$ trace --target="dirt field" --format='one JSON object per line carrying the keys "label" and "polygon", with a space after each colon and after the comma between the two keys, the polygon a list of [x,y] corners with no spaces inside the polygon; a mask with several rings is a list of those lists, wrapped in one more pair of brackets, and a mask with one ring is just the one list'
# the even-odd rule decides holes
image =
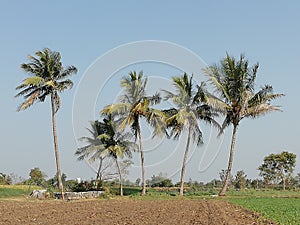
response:
{"label": "dirt field", "polygon": [[126,200],[96,200],[82,201],[64,202],[51,200],[43,201],[0,201],[0,225],[7,225],[13,224],[24,225],[33,225],[37,224],[50,225],[59,224],[64,225],[73,224],[71,225],[116,224],[134,224],[138,225],[143,224],[185,224],[226,225],[238,225],[275,224],[264,220],[252,213],[224,201],[206,200]]}

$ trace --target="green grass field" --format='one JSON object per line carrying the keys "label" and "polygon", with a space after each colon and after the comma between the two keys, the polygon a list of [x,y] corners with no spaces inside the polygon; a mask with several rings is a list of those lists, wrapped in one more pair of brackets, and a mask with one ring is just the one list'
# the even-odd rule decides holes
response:
{"label": "green grass field", "polygon": [[243,198],[229,198],[230,202],[237,204],[251,210],[259,213],[264,217],[280,224],[287,225],[300,225],[300,198],[289,198],[267,197],[252,197],[248,196]]}
{"label": "green grass field", "polygon": [[41,189],[41,188],[37,186],[21,185],[0,185],[0,198],[7,198],[18,197],[26,195],[29,195],[32,190],[35,189]]}

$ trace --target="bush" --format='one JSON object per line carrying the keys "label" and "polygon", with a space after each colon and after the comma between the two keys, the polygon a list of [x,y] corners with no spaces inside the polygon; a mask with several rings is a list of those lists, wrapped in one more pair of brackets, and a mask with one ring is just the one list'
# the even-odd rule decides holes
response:
{"label": "bush", "polygon": [[10,176],[3,173],[0,173],[0,184],[3,185],[11,185],[12,184],[12,180]]}
{"label": "bush", "polygon": [[87,181],[82,182],[78,183],[73,186],[72,187],[72,191],[77,192],[83,192],[90,191],[91,189],[91,184]]}

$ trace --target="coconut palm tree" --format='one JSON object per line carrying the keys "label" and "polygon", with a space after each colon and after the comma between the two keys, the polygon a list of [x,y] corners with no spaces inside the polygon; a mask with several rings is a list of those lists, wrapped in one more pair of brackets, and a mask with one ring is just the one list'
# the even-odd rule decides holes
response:
{"label": "coconut palm tree", "polygon": [[22,90],[14,97],[25,96],[25,101],[19,106],[17,111],[25,110],[36,102],[44,102],[47,96],[50,96],[51,107],[52,125],[54,144],[57,173],[59,188],[63,193],[63,187],[61,175],[60,163],[58,146],[56,126],[56,118],[55,116],[61,105],[61,100],[58,94],[64,91],[64,90],[72,88],[73,82],[67,78],[73,74],[77,73],[77,69],[73,66],[69,66],[64,68],[61,61],[61,56],[59,52],[52,51],[48,48],[46,48],[41,51],[38,51],[35,53],[37,57],[29,55],[28,58],[31,62],[29,63],[21,64],[21,68],[31,76],[23,80],[22,84],[16,87],[16,90]]}
{"label": "coconut palm tree", "polygon": [[202,133],[198,121],[202,120],[217,127],[219,127],[218,123],[212,118],[217,115],[217,114],[212,111],[211,107],[205,104],[204,105],[202,101],[203,93],[200,85],[195,92],[192,81],[194,76],[189,77],[185,72],[184,75],[179,77],[173,77],[173,84],[176,89],[176,94],[166,90],[164,90],[166,100],[171,100],[176,107],[168,110],[164,110],[168,117],[166,120],[167,125],[171,130],[170,136],[178,139],[183,130],[187,129],[188,133],[186,147],[184,153],[182,166],[181,173],[180,186],[180,190],[179,195],[182,196],[184,187],[184,178],[186,165],[190,143],[191,139],[199,145],[203,142],[202,137]]}
{"label": "coconut palm tree", "polygon": [[141,158],[142,178],[143,187],[142,188],[142,195],[146,195],[145,165],[144,167],[144,154],[142,142],[142,136],[140,122],[140,118],[145,118],[150,125],[154,128],[153,136],[157,136],[161,137],[165,134],[164,115],[160,110],[158,110],[150,107],[150,105],[156,104],[160,102],[161,98],[158,94],[148,97],[145,90],[147,83],[147,79],[143,79],[143,72],[137,73],[134,71],[129,73],[129,77],[125,77],[121,80],[120,84],[123,89],[124,87],[124,94],[120,97],[121,102],[109,105],[104,108],[100,113],[106,115],[113,115],[114,118],[118,117],[119,126],[117,127],[122,131],[124,131],[126,127],[130,127],[135,137],[135,140],[139,139],[139,150]]}
{"label": "coconut palm tree", "polygon": [[217,97],[207,92],[206,95],[206,102],[213,107],[221,111],[226,116],[222,125],[222,131],[227,127],[232,124],[233,128],[230,152],[226,177],[221,190],[219,194],[220,196],[225,195],[230,178],[237,132],[238,127],[242,119],[247,118],[256,118],[270,112],[279,111],[281,107],[271,105],[270,101],[282,96],[284,94],[274,94],[272,86],[266,85],[257,92],[255,92],[255,81],[259,65],[257,64],[250,68],[248,62],[242,54],[238,60],[228,55],[222,60],[221,59],[220,65],[213,65],[208,67],[203,71],[209,76],[209,81],[214,88]]}
{"label": "coconut palm tree", "polygon": [[75,153],[78,157],[77,159],[80,161],[84,160],[84,159],[88,158],[89,163],[93,163],[97,160],[99,160],[99,165],[96,174],[95,182],[97,187],[102,181],[101,171],[104,164],[103,164],[105,157],[101,156],[101,152],[103,148],[103,144],[99,138],[98,137],[100,133],[100,122],[98,121],[93,121],[95,122],[90,122],[91,128],[92,129],[88,128],[87,129],[91,135],[91,137],[82,137],[78,140],[88,143],[88,144],[84,146],[77,149]]}
{"label": "coconut palm tree", "polygon": [[129,132],[124,132],[120,133],[116,132],[116,124],[113,120],[111,115],[104,117],[103,122],[96,121],[92,123],[92,130],[88,129],[92,135],[92,137],[82,137],[80,140],[88,142],[89,144],[83,147],[77,149],[75,155],[79,155],[78,160],[82,160],[89,157],[89,162],[92,163],[98,159],[100,160],[99,169],[98,169],[96,181],[98,181],[99,176],[102,165],[104,159],[108,157],[113,159],[115,163],[117,168],[120,181],[120,195],[123,195],[122,173],[118,159],[119,158],[123,158],[125,154],[128,158],[132,156],[131,151],[137,149],[136,144],[130,140],[132,136]]}
{"label": "coconut palm tree", "polygon": [[118,159],[119,158],[123,158],[124,156],[125,155],[130,158],[132,157],[132,149],[134,152],[137,148],[137,144],[136,146],[135,142],[130,141],[131,137],[131,134],[127,132],[121,132],[123,133],[116,132],[116,124],[113,120],[111,116],[107,116],[109,117],[103,119],[103,122],[100,123],[100,130],[99,135],[98,137],[103,144],[103,147],[101,151],[101,157],[110,157],[114,159],[118,172],[119,176],[120,188],[120,195],[123,196],[123,184],[122,173]]}

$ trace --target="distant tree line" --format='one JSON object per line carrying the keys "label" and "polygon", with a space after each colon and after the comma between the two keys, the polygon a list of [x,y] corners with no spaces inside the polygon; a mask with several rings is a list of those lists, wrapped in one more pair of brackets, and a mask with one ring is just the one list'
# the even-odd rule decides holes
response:
{"label": "distant tree line", "polygon": [[[252,189],[268,189],[272,188],[279,189],[300,190],[300,173],[293,174],[296,162],[296,154],[284,151],[278,154],[273,153],[263,158],[263,162],[259,168],[261,179],[251,179],[247,178],[247,174],[242,170],[237,171],[235,175],[230,177],[228,185],[229,189],[241,190]],[[19,180],[19,184],[37,185],[51,190],[58,189],[59,187],[57,175],[49,179],[45,179],[48,177],[37,167],[30,170],[29,175],[29,179],[25,180],[20,178],[13,174],[9,175],[0,172],[0,184],[9,185]],[[99,180],[82,181],[72,180],[67,180],[67,177],[63,172],[62,177],[62,182],[67,191],[82,191],[99,190],[99,188],[105,190],[109,187],[113,187],[119,183],[118,174],[118,170],[115,173],[110,170],[114,167],[108,167],[106,173],[111,175],[109,178],[101,181],[101,185],[99,187]],[[214,179],[206,183],[190,180],[184,183],[184,188],[190,191],[209,191],[220,190],[226,178],[227,170],[221,170],[219,174],[219,179]],[[154,188],[158,187],[164,188],[177,187],[179,190],[181,186],[181,181],[173,184],[171,179],[167,178],[167,174],[161,172],[157,175],[153,175],[150,179],[146,179],[146,186]],[[135,182],[128,180],[123,176],[122,185],[129,187],[138,187],[142,186],[141,179],[137,178]],[[126,161],[121,163],[122,167],[122,174],[126,175],[128,172],[127,170],[131,163]]]}

